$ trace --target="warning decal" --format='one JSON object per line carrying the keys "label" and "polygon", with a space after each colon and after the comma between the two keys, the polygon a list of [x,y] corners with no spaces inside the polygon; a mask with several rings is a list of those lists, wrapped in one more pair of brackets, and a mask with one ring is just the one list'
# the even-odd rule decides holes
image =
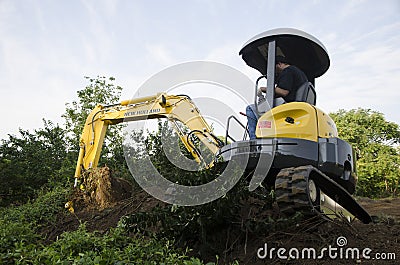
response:
{"label": "warning decal", "polygon": [[258,123],[258,127],[261,128],[271,128],[272,126],[272,122],[270,121],[259,121]]}

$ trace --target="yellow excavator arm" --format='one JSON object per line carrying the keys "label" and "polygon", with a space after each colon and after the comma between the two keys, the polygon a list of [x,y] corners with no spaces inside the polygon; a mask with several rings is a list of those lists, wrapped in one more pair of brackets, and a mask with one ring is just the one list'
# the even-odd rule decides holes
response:
{"label": "yellow excavator arm", "polygon": [[[168,95],[164,93],[160,93],[156,95],[128,100],[125,100],[118,104],[106,106],[100,105],[94,108],[87,118],[85,124],[80,140],[80,150],[75,173],[75,187],[82,175],[82,170],[86,170],[97,167],[99,161],[103,143],[108,126],[124,122],[161,118],[166,118],[176,125],[176,121],[183,123],[191,132],[186,133],[179,129],[179,126],[174,126],[181,140],[186,148],[191,154],[197,162],[201,163],[203,160],[200,153],[191,141],[189,135],[194,134],[214,155],[223,146],[223,142],[214,135],[211,128],[202,116],[198,109],[189,97],[184,95]],[[208,166],[211,166],[212,162]]]}

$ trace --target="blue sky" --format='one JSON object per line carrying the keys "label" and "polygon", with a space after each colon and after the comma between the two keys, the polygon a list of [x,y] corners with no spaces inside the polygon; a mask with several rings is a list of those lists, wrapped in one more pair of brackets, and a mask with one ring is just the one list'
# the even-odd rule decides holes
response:
{"label": "blue sky", "polygon": [[116,83],[125,89],[123,93],[125,98],[131,97],[136,89],[151,76],[171,65],[194,60],[209,60],[229,65],[256,79],[257,73],[242,61],[238,53],[243,44],[252,37],[264,31],[281,27],[289,27],[303,30],[319,39],[326,47],[330,55],[331,65],[327,73],[316,80],[318,106],[327,112],[360,107],[373,109],[384,113],[387,119],[400,124],[400,110],[398,101],[400,97],[400,1],[392,1],[249,1],[207,0],[201,1],[127,1],[44,1],[0,0],[0,83],[2,123],[0,127],[0,139],[10,134],[17,134],[19,128],[32,130],[43,126],[42,117],[63,124],[61,116],[65,109],[65,103],[76,100],[76,92],[87,84],[84,76],[112,76],[116,78]]}

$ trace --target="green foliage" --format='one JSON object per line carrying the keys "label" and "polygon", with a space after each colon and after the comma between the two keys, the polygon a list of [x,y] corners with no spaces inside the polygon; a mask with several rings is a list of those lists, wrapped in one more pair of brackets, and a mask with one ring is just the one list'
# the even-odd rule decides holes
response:
{"label": "green foliage", "polygon": [[41,228],[52,225],[56,221],[56,217],[60,210],[64,208],[64,205],[67,200],[67,196],[69,192],[70,192],[68,188],[60,187],[56,187],[49,191],[44,190],[40,192],[36,199],[28,202],[20,206],[11,207],[0,209],[1,219],[7,222],[28,224],[34,226],[36,231]]}
{"label": "green foliage", "polygon": [[[200,166],[185,147],[179,136],[170,125],[168,121],[164,121],[159,118],[157,130],[153,131],[148,131],[146,135],[139,132],[132,134],[132,138],[135,144],[130,146],[126,145],[124,148],[130,159],[135,159],[136,171],[145,176],[150,176],[154,169],[146,168],[147,164],[140,161],[145,157],[149,157],[152,164],[163,177],[175,183],[188,186],[192,186],[205,184],[218,177],[218,165],[206,170],[196,171],[194,170],[200,170]],[[182,158],[192,160],[193,163],[191,168],[193,171],[186,170],[179,167]],[[214,159],[206,158],[210,152],[209,150],[204,150],[204,145],[199,144],[198,150],[208,163]]]}
{"label": "green foliage", "polygon": [[106,105],[116,103],[119,99],[122,88],[113,84],[114,78],[112,77],[108,78],[99,76],[96,78],[85,77],[90,83],[83,89],[78,91],[77,94],[79,100],[66,104],[66,112],[62,116],[65,120],[66,130],[68,134],[70,143],[73,145],[73,148],[79,148],[79,138],[81,134],[87,117],[92,110],[99,104]]}
{"label": "green foliage", "polygon": [[44,185],[51,186],[58,182],[66,181],[60,177],[59,171],[63,166],[67,154],[64,146],[65,140],[64,135],[64,131],[59,125],[55,125],[50,121],[44,120],[44,128],[36,130],[33,133],[20,129],[20,136],[9,135],[8,140],[3,140],[0,146],[0,181],[2,184],[0,188],[0,205],[7,205],[11,202],[15,204],[22,203],[29,199],[34,197],[35,191],[43,187]]}
{"label": "green foliage", "polygon": [[13,222],[0,219],[0,264],[12,264],[17,261],[22,257],[35,250],[36,246],[35,243],[41,238],[34,231],[33,226],[27,223]]}
{"label": "green foliage", "polygon": [[172,242],[161,240],[147,240],[129,236],[121,229],[113,229],[104,235],[86,231],[85,225],[81,225],[78,230],[71,232],[65,232],[59,240],[37,252],[36,256],[33,260],[35,264],[127,264],[197,264],[195,259],[190,260],[183,254],[177,253],[172,246]]}
{"label": "green foliage", "polygon": [[358,161],[357,166],[359,181],[356,193],[362,196],[374,197],[395,196],[399,194],[400,166],[400,155],[399,148],[395,148],[400,142],[400,128],[398,124],[387,121],[381,113],[367,109],[358,109],[347,111],[341,110],[331,115],[337,125],[340,137],[345,140],[351,143],[356,152]]}
{"label": "green foliage", "polygon": [[36,200],[21,206],[8,208],[0,210],[0,264],[182,264],[189,265],[202,263],[197,259],[186,257],[185,253],[174,248],[172,241],[146,239],[128,234],[123,228],[112,229],[104,235],[94,232],[88,232],[84,224],[75,231],[65,232],[60,236],[58,240],[48,245],[43,244],[45,238],[38,233],[48,227],[56,225],[56,217],[60,218],[60,211],[64,210],[63,205],[66,200],[67,189],[57,188],[49,192],[42,192]]}
{"label": "green foliage", "polygon": [[49,192],[42,191],[35,201],[31,201],[21,206],[17,206],[0,209],[0,264],[24,264],[29,263],[31,264],[37,250],[42,247],[41,242],[44,238],[38,232],[46,227],[53,226],[66,200],[67,189],[58,187]]}

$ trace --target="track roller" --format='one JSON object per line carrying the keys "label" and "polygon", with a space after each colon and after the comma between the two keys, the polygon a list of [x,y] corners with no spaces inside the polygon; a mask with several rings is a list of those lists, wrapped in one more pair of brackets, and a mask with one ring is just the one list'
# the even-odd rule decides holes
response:
{"label": "track roller", "polygon": [[304,167],[300,167],[296,168],[290,168],[282,169],[276,177],[275,186],[276,201],[282,215],[289,216],[299,211],[306,215],[312,215],[319,211],[320,199],[320,191],[314,180],[308,178],[308,170]]}
{"label": "track roller", "polygon": [[276,201],[279,207],[281,214],[288,216],[292,215],[297,212],[302,212],[305,216],[321,213],[329,218],[343,217],[350,221],[355,217],[365,223],[370,223],[372,220],[371,216],[364,210],[344,188],[317,169],[312,166],[295,167],[282,169],[278,174],[275,181],[275,187]]}

